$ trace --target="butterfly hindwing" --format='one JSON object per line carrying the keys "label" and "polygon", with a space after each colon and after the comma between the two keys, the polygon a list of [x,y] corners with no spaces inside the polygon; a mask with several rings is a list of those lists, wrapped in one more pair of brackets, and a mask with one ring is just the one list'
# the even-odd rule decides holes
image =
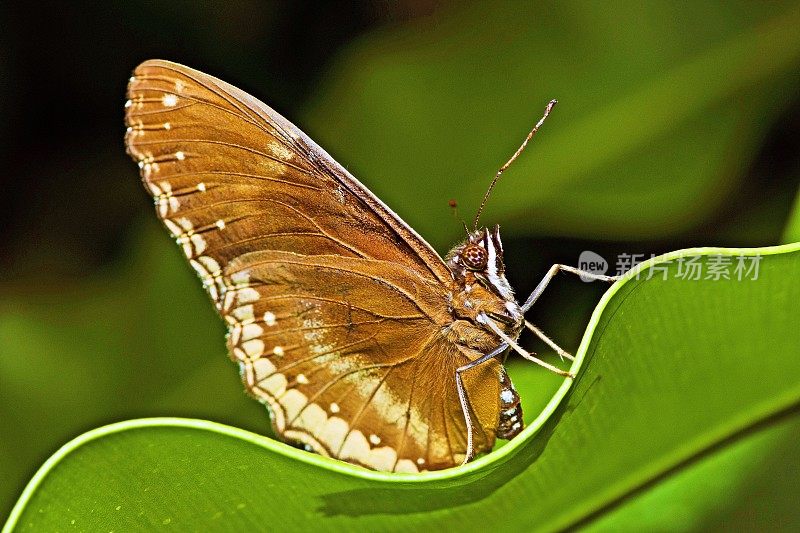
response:
{"label": "butterfly hindwing", "polygon": [[[448,268],[430,246],[302,132],[263,103],[220,80],[174,63],[149,60],[138,67],[130,81],[126,111],[128,153],[139,163],[143,182],[154,198],[158,214],[193,266],[230,330],[228,342],[232,357],[241,364],[243,380],[249,392],[270,406],[276,433],[286,439],[301,442],[320,453],[380,470],[413,471],[454,466],[463,459],[466,448],[466,426],[457,397],[454,370],[480,354],[465,354],[445,336],[452,319],[447,306]],[[498,417],[499,363],[493,361],[465,375],[476,427],[475,450],[490,450]]]}
{"label": "butterfly hindwing", "polygon": [[[232,263],[230,272],[235,278],[246,265],[241,304],[237,295],[229,299],[229,348],[243,366],[243,377],[250,392],[270,406],[276,433],[311,446],[315,451],[376,469],[409,471],[450,466],[463,459],[465,433],[463,415],[459,406],[452,369],[466,361],[454,345],[442,342],[439,334],[414,298],[424,291],[425,280],[412,278],[402,266],[356,258],[299,257],[284,252],[256,251]],[[471,374],[475,390],[491,390],[497,382],[497,366],[487,366]],[[258,300],[247,296],[254,288],[260,292]],[[499,388],[488,393],[489,400],[499,397]],[[493,435],[480,435],[479,442],[493,439]]]}

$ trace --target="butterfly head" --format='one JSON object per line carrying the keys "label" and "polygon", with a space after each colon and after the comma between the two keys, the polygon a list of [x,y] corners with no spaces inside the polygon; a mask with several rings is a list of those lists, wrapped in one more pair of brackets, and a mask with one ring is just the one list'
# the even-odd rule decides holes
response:
{"label": "butterfly head", "polygon": [[499,234],[499,225],[492,228],[482,228],[469,233],[467,240],[454,248],[448,255],[448,263],[453,271],[460,270],[486,276],[503,276],[505,268],[503,260],[503,249]]}
{"label": "butterfly head", "polygon": [[452,249],[446,257],[448,266],[452,272],[454,283],[450,305],[455,316],[479,323],[478,316],[485,313],[510,334],[517,335],[522,323],[522,313],[514,297],[513,291],[505,276],[505,269],[502,244],[499,233],[499,225],[492,228],[483,228],[470,232],[466,240]]}

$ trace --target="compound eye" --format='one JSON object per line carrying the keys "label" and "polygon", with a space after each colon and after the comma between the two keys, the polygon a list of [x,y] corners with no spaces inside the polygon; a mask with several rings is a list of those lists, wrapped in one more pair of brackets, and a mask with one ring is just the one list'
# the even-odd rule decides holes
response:
{"label": "compound eye", "polygon": [[461,254],[464,263],[466,267],[472,270],[480,270],[486,267],[488,258],[486,250],[482,247],[476,244],[468,244],[463,250]]}

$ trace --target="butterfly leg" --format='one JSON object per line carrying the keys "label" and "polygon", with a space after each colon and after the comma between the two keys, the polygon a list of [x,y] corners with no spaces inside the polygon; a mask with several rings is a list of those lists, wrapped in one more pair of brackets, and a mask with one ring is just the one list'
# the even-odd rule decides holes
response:
{"label": "butterfly leg", "polygon": [[574,374],[560,369],[536,357],[531,353],[525,350],[517,343],[502,331],[498,325],[489,317],[482,313],[478,315],[478,321],[483,324],[487,325],[492,331],[510,347],[524,358],[541,366],[559,375],[570,378],[575,378]]}
{"label": "butterfly leg", "polygon": [[562,360],[566,358],[571,361],[574,361],[574,356],[564,350],[559,346],[551,339],[541,330],[531,323],[526,320],[525,319],[524,323],[526,327],[530,330],[538,337],[554,350],[559,356]]}
{"label": "butterfly leg", "polygon": [[467,448],[464,461],[461,465],[465,464],[474,458],[473,429],[467,398],[461,374],[466,371],[482,364],[494,358],[505,351],[509,346],[506,344],[501,344],[497,348],[475,360],[468,363],[456,369],[455,375],[456,379],[457,390],[467,429]]}
{"label": "butterfly leg", "polygon": [[572,273],[586,279],[613,282],[619,280],[621,276],[609,276],[596,274],[569,266],[561,264],[555,264],[549,270],[542,280],[539,283],[532,293],[521,307],[523,312],[527,312],[541,295],[549,283],[559,271],[563,271]]}

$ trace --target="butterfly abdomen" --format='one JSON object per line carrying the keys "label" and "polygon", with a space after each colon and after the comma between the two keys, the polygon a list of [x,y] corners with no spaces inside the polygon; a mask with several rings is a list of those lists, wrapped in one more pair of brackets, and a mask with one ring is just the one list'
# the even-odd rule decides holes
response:
{"label": "butterfly abdomen", "polygon": [[506,440],[513,438],[521,432],[524,427],[522,408],[519,395],[516,391],[510,379],[504,369],[501,375],[501,385],[500,398],[501,406],[500,417],[497,429],[497,437]]}

